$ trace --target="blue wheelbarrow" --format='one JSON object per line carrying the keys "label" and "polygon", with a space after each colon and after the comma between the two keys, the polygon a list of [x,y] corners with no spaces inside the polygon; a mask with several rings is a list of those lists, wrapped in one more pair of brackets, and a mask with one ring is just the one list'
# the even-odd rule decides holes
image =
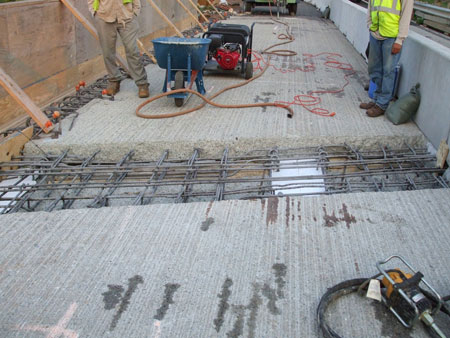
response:
{"label": "blue wheelbarrow", "polygon": [[[204,87],[203,76],[203,69],[205,65],[206,58],[211,40],[204,38],[190,38],[168,37],[163,37],[152,40],[154,47],[156,60],[160,68],[166,69],[166,75],[163,88],[163,92],[169,92],[173,90],[185,88],[192,89],[194,81],[198,92],[203,95],[206,91]],[[181,107],[188,97],[189,93],[175,93],[168,96],[174,98],[176,107]]]}

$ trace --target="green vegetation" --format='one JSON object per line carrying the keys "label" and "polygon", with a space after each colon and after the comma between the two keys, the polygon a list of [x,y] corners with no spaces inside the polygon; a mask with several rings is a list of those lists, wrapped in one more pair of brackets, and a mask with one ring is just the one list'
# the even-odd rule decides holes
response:
{"label": "green vegetation", "polygon": [[414,21],[418,24],[420,25],[424,23],[424,19],[421,17],[419,17],[415,15],[414,17]]}
{"label": "green vegetation", "polygon": [[442,7],[446,8],[450,8],[450,0],[420,0],[420,2],[426,3]]}

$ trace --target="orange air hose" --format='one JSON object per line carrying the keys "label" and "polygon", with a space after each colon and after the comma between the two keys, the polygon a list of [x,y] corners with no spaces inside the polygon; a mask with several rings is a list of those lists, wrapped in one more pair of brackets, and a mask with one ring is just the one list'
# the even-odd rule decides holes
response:
{"label": "orange air hose", "polygon": [[[224,88],[208,98],[207,98],[196,91],[189,89],[179,89],[157,95],[145,101],[138,106],[136,110],[136,115],[139,117],[149,119],[159,119],[176,117],[187,114],[202,108],[207,104],[209,104],[221,108],[241,108],[262,107],[266,107],[270,106],[283,108],[289,111],[288,112],[287,117],[292,118],[294,113],[292,108],[288,105],[277,103],[262,103],[246,104],[228,105],[220,104],[210,101],[228,90],[229,90],[241,87],[261,77],[270,65],[269,61],[261,72],[255,76],[245,81]],[[169,95],[177,93],[185,93],[187,92],[199,96],[204,102],[196,107],[178,112],[154,115],[147,115],[140,112],[141,109],[148,104],[156,100]]]}

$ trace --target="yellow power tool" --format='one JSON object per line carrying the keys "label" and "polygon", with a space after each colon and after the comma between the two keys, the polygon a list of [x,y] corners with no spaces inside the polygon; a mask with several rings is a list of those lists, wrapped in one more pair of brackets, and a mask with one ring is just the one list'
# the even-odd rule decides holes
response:
{"label": "yellow power tool", "polygon": [[[411,265],[400,256],[392,256],[385,260],[377,263],[377,268],[384,277],[381,282],[386,289],[382,296],[382,300],[404,326],[410,328],[419,320],[428,326],[441,338],[446,338],[445,334],[437,327],[432,316],[440,310],[443,302],[441,297],[423,277],[422,273],[414,270]],[[399,260],[408,268],[409,272],[405,272],[400,269],[385,270],[382,266],[394,259]],[[421,282],[432,292],[434,300],[437,300],[437,305],[433,306],[428,297],[424,295],[425,290],[420,287]]]}

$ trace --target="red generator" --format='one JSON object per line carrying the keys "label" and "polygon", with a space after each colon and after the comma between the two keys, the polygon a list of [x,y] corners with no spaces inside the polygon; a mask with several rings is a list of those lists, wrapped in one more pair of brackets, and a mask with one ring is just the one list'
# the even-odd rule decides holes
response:
{"label": "red generator", "polygon": [[230,24],[216,23],[209,27],[208,31],[203,34],[203,38],[211,39],[208,54],[208,61],[204,68],[204,71],[218,72],[223,73],[228,73],[232,72],[241,74],[246,79],[250,79],[253,75],[253,65],[251,61],[252,55],[252,45],[253,31],[254,23],[250,29],[247,25]]}

